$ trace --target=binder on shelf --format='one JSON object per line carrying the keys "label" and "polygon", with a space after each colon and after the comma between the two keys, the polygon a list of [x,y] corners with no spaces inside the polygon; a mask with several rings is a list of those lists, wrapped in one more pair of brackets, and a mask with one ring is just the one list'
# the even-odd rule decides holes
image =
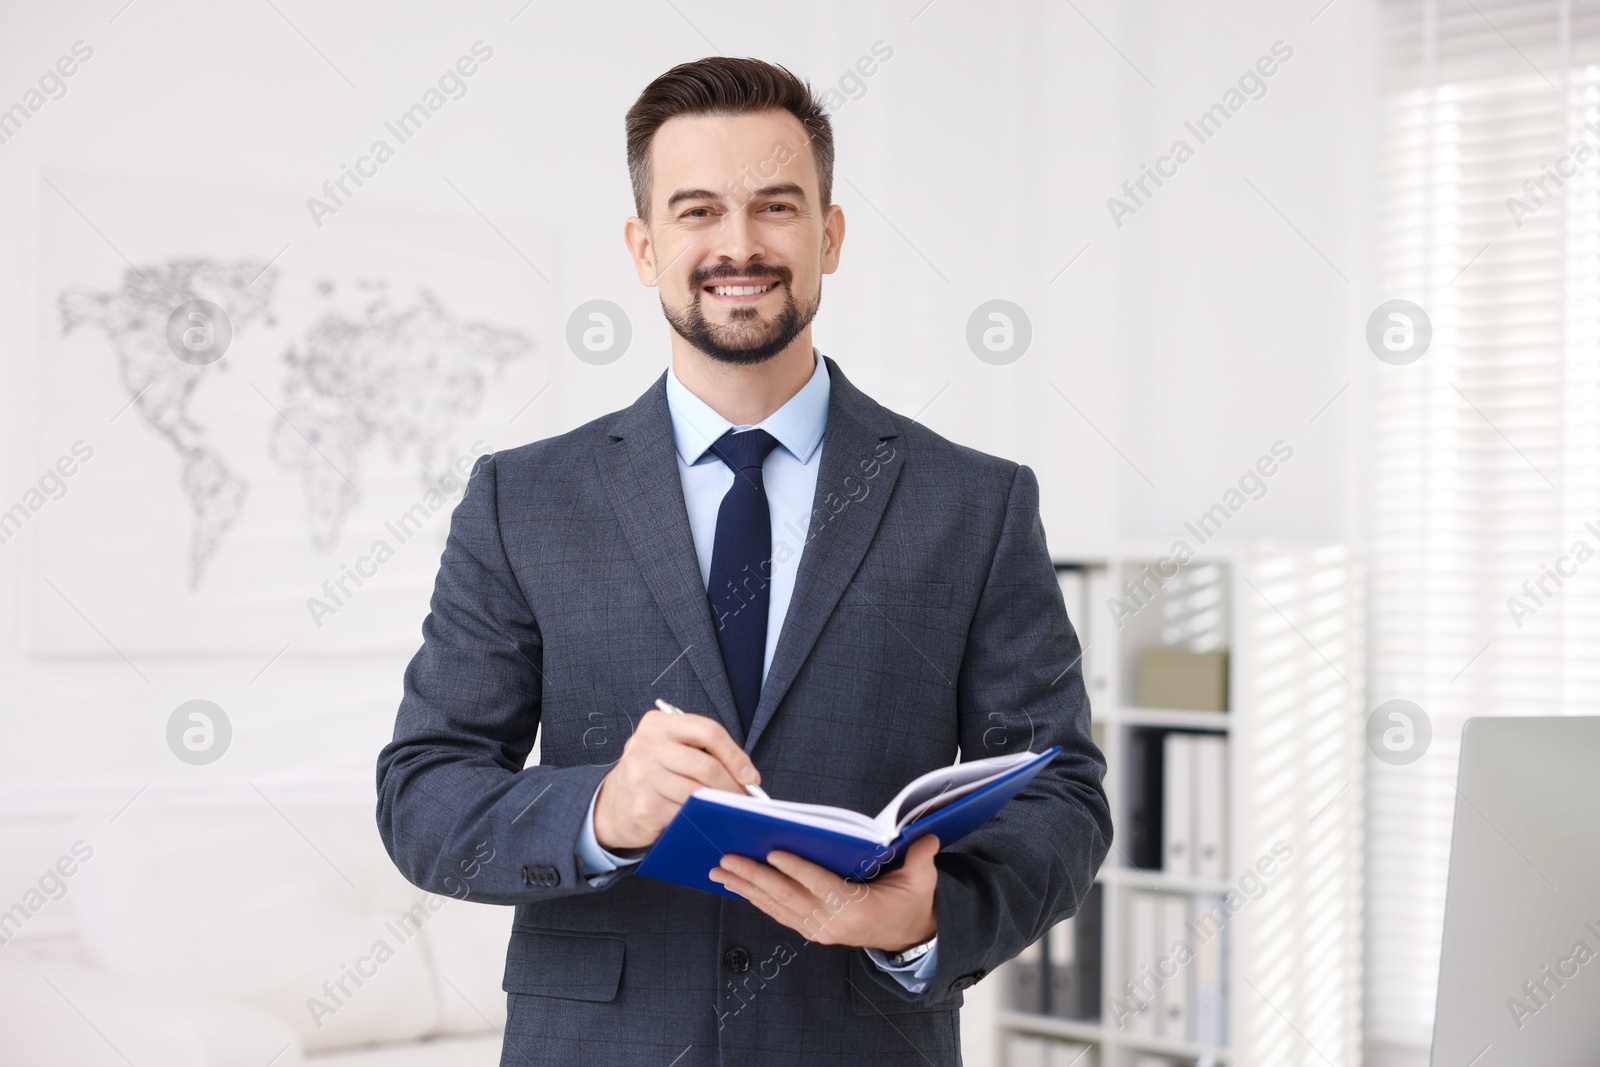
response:
{"label": "binder on shelf", "polygon": [[1098,696],[1090,677],[1090,666],[1087,649],[1092,639],[1087,598],[1087,586],[1086,569],[1080,566],[1065,566],[1057,565],[1056,574],[1069,620],[1076,634],[1080,648],[1078,661],[1073,666],[1082,674],[1086,690],[1090,698],[1091,710],[1107,706]]}
{"label": "binder on shelf", "polygon": [[1044,969],[1044,946],[1042,942],[1035,942],[1027,947],[1006,966],[1007,975],[1006,992],[1008,1004],[1011,1010],[1030,1013],[1042,1013],[1045,1009],[1046,976]]}
{"label": "binder on shelf", "polygon": [[1070,1018],[1075,1017],[1076,1000],[1078,993],[1078,966],[1075,935],[1077,916],[1057,923],[1049,929],[1043,941],[1046,981],[1045,1011],[1050,1014]]}
{"label": "binder on shelf", "polygon": [[[1157,1029],[1158,1036],[1173,1040],[1185,1040],[1189,1037],[1190,1018],[1189,983],[1191,976],[1190,967],[1180,964],[1178,974],[1162,986],[1158,996],[1159,1011]],[[1189,918],[1189,897],[1182,895],[1166,895],[1160,901],[1160,930],[1158,959],[1171,955],[1175,943],[1186,940],[1185,926]]]}
{"label": "binder on shelf", "polygon": [[1098,1019],[1101,993],[1101,945],[1103,914],[1103,887],[1097,882],[1091,888],[1075,916],[1054,926],[1044,940],[1049,974],[1049,989],[1045,1010],[1055,1016],[1077,1020]]}
{"label": "binder on shelf", "polygon": [[1110,568],[1096,567],[1085,568],[1085,601],[1083,623],[1079,628],[1080,640],[1083,646],[1083,668],[1086,687],[1093,707],[1107,708],[1115,706],[1119,699],[1117,682],[1116,645],[1115,630],[1105,606],[1115,596]]}
{"label": "binder on shelf", "polygon": [[1194,873],[1199,877],[1217,879],[1227,877],[1226,840],[1227,814],[1227,738],[1219,736],[1195,736],[1193,740],[1195,793],[1193,822],[1195,838],[1193,850]]}
{"label": "binder on shelf", "polygon": [[1153,975],[1159,954],[1160,897],[1156,894],[1143,891],[1135,891],[1129,894],[1129,919],[1125,973],[1135,988],[1141,991],[1133,1003],[1134,1013],[1128,1021],[1127,1030],[1134,1035],[1157,1037],[1158,996],[1149,995],[1153,990],[1149,976]]}
{"label": "binder on shelf", "polygon": [[1056,574],[1069,620],[1079,634],[1080,642],[1084,641],[1086,636],[1087,622],[1085,607],[1086,601],[1086,573],[1084,568],[1075,566],[1069,567],[1057,566]]}
{"label": "binder on shelf", "polygon": [[1101,883],[1092,885],[1080,910],[1075,927],[1080,980],[1079,1013],[1078,1018],[1085,1020],[1098,1020],[1101,1016],[1104,976],[1103,950],[1104,936],[1105,890]]}
{"label": "binder on shelf", "polygon": [[1173,732],[1165,735],[1163,742],[1163,802],[1162,806],[1163,870],[1172,874],[1184,876],[1195,874],[1196,824],[1195,820],[1196,744],[1200,739],[1185,733]]}
{"label": "binder on shelf", "polygon": [[1227,915],[1224,896],[1219,894],[1196,894],[1189,900],[1195,957],[1189,967],[1192,977],[1190,1038],[1199,1045],[1219,1047],[1226,1045],[1226,950],[1227,928],[1217,917]]}
{"label": "binder on shelf", "polygon": [[1061,970],[1072,971],[1077,965],[1075,932],[1076,916],[1057,922],[1047,933],[1046,942],[1048,958],[1052,967]]}
{"label": "binder on shelf", "polygon": [[1128,730],[1127,782],[1126,801],[1128,812],[1128,842],[1125,852],[1132,867],[1157,870],[1162,868],[1163,834],[1163,798],[1164,730],[1139,727]]}

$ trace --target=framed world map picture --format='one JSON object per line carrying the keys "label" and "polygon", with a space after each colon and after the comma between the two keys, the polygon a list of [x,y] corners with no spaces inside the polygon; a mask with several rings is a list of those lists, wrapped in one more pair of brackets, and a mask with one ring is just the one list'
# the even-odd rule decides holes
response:
{"label": "framed world map picture", "polygon": [[[39,360],[34,362],[30,432],[39,479],[0,521],[0,538],[34,526],[27,562],[27,644],[35,654],[384,653],[416,646],[452,510],[479,455],[553,433],[549,389],[553,377],[549,241],[529,229],[464,208],[460,216],[416,212],[353,200],[308,222],[304,198],[121,176],[46,172],[40,192]],[[94,223],[114,219],[115,246]]]}

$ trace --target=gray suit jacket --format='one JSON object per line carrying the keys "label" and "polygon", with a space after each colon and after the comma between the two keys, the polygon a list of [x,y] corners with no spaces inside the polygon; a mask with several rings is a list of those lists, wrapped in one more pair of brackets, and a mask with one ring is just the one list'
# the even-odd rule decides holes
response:
{"label": "gray suit jacket", "polygon": [[[1109,847],[1112,830],[1079,662],[1081,649],[1060,595],[1039,517],[1037,480],[1029,468],[957,445],[864,396],[829,358],[831,399],[810,530],[774,530],[775,554],[805,546],[793,595],[748,737],[742,730],[715,638],[677,471],[663,376],[633,405],[557,437],[481,457],[454,513],[419,651],[407,667],[394,738],[378,757],[378,824],[391,857],[411,882],[433,892],[517,907],[503,982],[510,1001],[502,1064],[691,1067],[958,1064],[961,992],[1076,911]],[[937,855],[938,967],[927,990],[913,997],[857,949],[811,943],[746,903],[628,873],[598,890],[577,873],[575,846],[590,800],[638,718],[658,697],[718,719],[754,759],[772,796],[876,812],[912,777],[955,761],[1062,744],[1064,752],[988,824]],[[541,763],[523,766],[541,730]]]}

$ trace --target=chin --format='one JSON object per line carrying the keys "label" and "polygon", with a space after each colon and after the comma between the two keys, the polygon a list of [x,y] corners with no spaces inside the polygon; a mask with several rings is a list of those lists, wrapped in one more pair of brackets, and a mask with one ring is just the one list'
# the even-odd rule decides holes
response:
{"label": "chin", "polygon": [[738,338],[728,338],[725,329],[712,326],[705,331],[694,331],[694,335],[686,337],[697,349],[715,361],[725,364],[747,366],[766,362],[774,358],[787,348],[798,332],[785,329],[783,323],[774,323],[752,335],[749,331],[741,330]]}
{"label": "chin", "polygon": [[774,359],[783,349],[771,350],[765,346],[746,350],[719,348],[712,351],[700,350],[709,357],[718,362],[730,365],[745,366],[757,365]]}
{"label": "chin", "polygon": [[[734,320],[730,323],[714,324],[707,320],[698,301],[682,309],[669,309],[663,300],[663,312],[674,330],[700,352],[720,363],[737,366],[751,366],[767,362],[788,348],[812,321],[820,301],[820,297],[803,311],[790,298],[774,320]],[[728,337],[726,333],[735,325],[739,326],[737,339]]]}

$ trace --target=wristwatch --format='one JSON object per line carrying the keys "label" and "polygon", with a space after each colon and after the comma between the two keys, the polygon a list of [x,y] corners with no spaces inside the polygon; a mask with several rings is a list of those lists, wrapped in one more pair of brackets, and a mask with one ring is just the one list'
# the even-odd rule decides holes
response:
{"label": "wristwatch", "polygon": [[922,958],[932,949],[937,939],[937,934],[935,937],[896,953],[890,954],[885,957],[889,965],[893,967],[901,967],[906,966]]}

